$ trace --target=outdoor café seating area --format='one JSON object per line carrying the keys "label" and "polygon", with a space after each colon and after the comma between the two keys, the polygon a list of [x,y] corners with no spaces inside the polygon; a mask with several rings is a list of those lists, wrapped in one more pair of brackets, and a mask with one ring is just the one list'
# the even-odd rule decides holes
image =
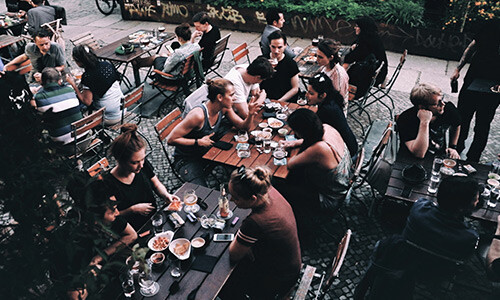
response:
{"label": "outdoor caf\u00e9 seating area", "polygon": [[[28,113],[43,130],[39,142],[54,168],[68,169],[68,177],[55,179],[55,190],[46,191],[58,206],[58,225],[52,224],[44,229],[48,236],[57,236],[59,229],[87,220],[86,211],[105,216],[95,221],[96,235],[105,234],[109,245],[90,258],[93,277],[83,285],[66,286],[68,299],[233,299],[243,268],[252,264],[238,257],[243,248],[249,256],[259,239],[273,245],[251,218],[272,201],[289,200],[277,210],[292,226],[301,271],[283,291],[275,291],[273,299],[386,299],[498,299],[500,286],[487,262],[490,245],[500,233],[497,224],[500,219],[500,152],[498,111],[493,116],[489,137],[479,160],[466,160],[474,131],[472,125],[461,156],[455,157],[460,124],[452,123],[446,135],[451,150],[422,155],[412,141],[421,140],[420,132],[411,139],[399,132],[407,120],[406,111],[412,107],[415,91],[397,89],[397,84],[407,80],[408,65],[413,66],[411,49],[389,55],[372,70],[362,93],[350,82],[344,85],[345,97],[333,86],[344,107],[339,106],[338,111],[355,140],[356,152],[352,153],[343,131],[320,119],[325,107],[318,99],[322,93],[314,89],[328,77],[321,62],[326,36],[312,39],[289,37],[288,47],[296,55],[289,62],[298,70],[291,80],[290,91],[297,91],[293,98],[283,101],[254,87],[281,71],[273,51],[278,51],[270,39],[272,53],[258,66],[272,71],[268,78],[253,74],[252,64],[262,58],[260,34],[221,29],[208,67],[204,66],[203,46],[185,55],[173,70],[165,71],[158,63],[160,58],[168,62],[175,51],[184,51],[191,42],[183,39],[182,25],[157,22],[138,22],[112,35],[73,25],[66,28],[57,23],[53,40],[65,51],[64,70],[52,73],[40,70],[41,82],[27,82],[25,91],[9,98],[10,104],[2,108],[1,114]],[[422,198],[428,199],[431,208],[441,204],[448,182],[464,184],[450,189],[449,194],[459,197],[456,191],[468,192],[465,186],[473,185],[473,206],[459,212],[461,223],[477,242],[472,252],[460,256],[460,243],[465,233],[457,234],[455,249],[451,253],[434,251],[439,239],[427,243],[425,237],[434,234],[434,230],[419,232],[413,206],[420,207]],[[81,115],[68,124],[68,142],[56,143],[54,127],[46,126],[59,107],[43,108],[50,97],[43,94],[56,84],[75,90],[73,98]],[[0,48],[6,71],[27,77],[38,62],[9,66],[26,44],[44,37],[19,35],[8,26],[24,26],[25,19],[14,14],[0,35]],[[341,200],[330,206],[319,187],[309,182],[320,181],[331,173],[307,173],[306,162],[314,161],[312,170],[323,168],[318,158],[328,155],[328,167],[334,160],[336,185],[344,165],[347,171],[342,185]],[[93,107],[86,102],[93,86],[103,85],[111,72],[114,79],[108,83],[121,95],[112,111],[108,106]],[[436,104],[416,104],[415,121],[423,120],[420,111],[437,111],[457,104],[458,94],[438,88]],[[498,87],[499,81],[479,78],[472,83],[468,92],[492,101],[498,101],[498,91],[484,87]],[[16,215],[8,212],[2,201],[0,221],[2,236],[0,243],[7,245],[16,230]],[[47,272],[49,280],[28,291],[40,297],[50,284],[59,285],[67,279],[64,275]],[[233,73],[238,71],[248,91],[245,98],[246,113],[235,106],[239,91]],[[264,205],[241,204],[246,192],[253,201],[261,201],[253,181],[266,182]],[[314,127],[304,127],[310,117],[318,123],[323,136],[309,145],[308,134]],[[344,58],[356,47],[336,44],[337,67],[343,68]],[[141,196],[153,203],[136,207],[140,212],[122,206],[129,198]],[[89,77],[98,76],[85,62],[90,53],[106,75],[93,82]],[[186,159],[189,147],[203,148],[196,160],[195,170]],[[290,199],[307,198],[312,193],[318,194],[318,205],[298,204]],[[108,204],[97,207],[87,204],[89,198],[103,196]],[[145,180],[147,188],[116,187],[135,184],[136,177]],[[309,152],[315,143],[323,143],[327,152]],[[342,144],[342,152],[326,136],[331,133]],[[401,272],[399,260],[411,260]],[[268,281],[271,290],[283,280]],[[251,84],[243,80],[252,77],[263,77]],[[119,236],[115,232],[118,216],[121,223]],[[99,274],[105,274],[106,283],[98,282]],[[259,248],[257,255],[274,251]],[[409,240],[412,233],[424,239]],[[245,299],[265,299],[256,294]],[[439,222],[429,228],[447,227]],[[262,234],[254,239],[248,232]],[[377,78],[387,72],[384,82]],[[451,214],[447,211],[440,211],[439,216]],[[93,89],[95,106],[98,93]],[[113,186],[114,194],[104,191]]]}

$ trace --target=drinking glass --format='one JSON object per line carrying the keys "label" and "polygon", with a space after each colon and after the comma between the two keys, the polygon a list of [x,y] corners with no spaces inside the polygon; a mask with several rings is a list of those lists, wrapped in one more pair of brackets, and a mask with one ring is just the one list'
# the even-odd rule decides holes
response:
{"label": "drinking glass", "polygon": [[248,138],[249,139],[247,131],[243,130],[239,130],[238,132],[238,136],[237,138],[238,142],[243,143],[244,143],[248,142]]}
{"label": "drinking glass", "polygon": [[490,197],[487,203],[489,207],[493,207],[492,208],[496,207],[498,200],[500,196],[500,189],[497,187],[496,187],[492,189],[490,193]]}
{"label": "drinking glass", "polygon": [[173,258],[172,265],[172,269],[170,273],[172,277],[177,278],[181,276],[180,261],[179,259],[175,258]]}
{"label": "drinking glass", "polygon": [[148,258],[147,263],[149,268],[143,272],[139,274],[139,280],[140,292],[143,296],[148,297],[155,295],[159,290],[159,284],[153,280],[151,269],[152,265],[152,264],[150,260]]}
{"label": "drinking glass", "polygon": [[132,274],[129,270],[126,275],[122,276],[122,287],[124,295],[127,298],[131,298],[132,296],[135,292],[135,288],[133,279]]}
{"label": "drinking glass", "polygon": [[263,145],[263,140],[260,136],[256,136],[258,137],[255,137],[255,145],[257,148],[261,148]]}
{"label": "drinking glass", "polygon": [[144,38],[140,40],[140,42],[143,48],[146,49],[148,44],[150,43],[150,39],[148,38]]}
{"label": "drinking glass", "polygon": [[264,140],[263,143],[263,149],[264,153],[270,153],[271,151],[271,141],[269,140]]}
{"label": "drinking glass", "polygon": [[153,216],[152,221],[152,225],[154,228],[155,233],[159,233],[163,232],[163,216],[161,212],[158,212]]}
{"label": "drinking glass", "polygon": [[440,174],[440,170],[443,164],[443,159],[439,157],[435,157],[433,161],[432,171],[432,175],[438,175]]}
{"label": "drinking glass", "polygon": [[433,174],[432,175],[430,179],[430,184],[428,188],[428,192],[432,194],[436,193],[437,191],[440,180],[440,176],[439,171],[437,175]]}
{"label": "drinking glass", "polygon": [[191,213],[189,212],[195,213],[199,211],[200,207],[197,203],[198,198],[194,190],[193,189],[189,189],[184,192],[183,200],[185,205],[183,210],[187,213]]}

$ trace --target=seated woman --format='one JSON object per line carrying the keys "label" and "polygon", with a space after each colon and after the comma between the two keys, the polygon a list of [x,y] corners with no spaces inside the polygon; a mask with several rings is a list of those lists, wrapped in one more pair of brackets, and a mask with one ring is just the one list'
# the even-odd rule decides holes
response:
{"label": "seated woman", "polygon": [[247,118],[243,120],[236,114],[232,107],[235,92],[233,84],[228,79],[220,79],[210,80],[207,81],[208,89],[207,101],[203,100],[201,104],[192,108],[186,116],[172,131],[167,138],[168,145],[175,145],[174,158],[174,167],[183,180],[201,185],[206,186],[204,169],[206,162],[202,157],[214,143],[212,137],[222,129],[221,122],[224,115],[236,128],[248,130],[253,123],[254,116],[263,105],[258,103],[256,98],[253,96],[249,103],[249,113]]}
{"label": "seated woman", "polygon": [[153,189],[159,197],[170,203],[173,196],[169,194],[165,186],[163,185],[155,174],[153,168],[149,162],[145,159],[146,145],[143,139],[137,134],[137,125],[133,124],[124,124],[121,129],[122,133],[113,142],[110,147],[110,153],[116,159],[117,164],[109,173],[104,176],[104,180],[111,186],[118,201],[118,210],[136,230],[146,223],[155,212],[156,206]]}
{"label": "seated woman", "polygon": [[348,148],[337,130],[327,124],[323,124],[317,115],[309,109],[298,109],[287,118],[289,125],[299,140],[284,142],[285,147],[300,147],[299,153],[288,161],[287,167],[291,171],[284,185],[277,187],[280,191],[291,204],[296,214],[305,211],[316,211],[323,209],[336,210],[342,203],[346,195],[351,173],[351,160]]}
{"label": "seated woman", "polygon": [[[122,217],[117,209],[117,201],[110,188],[103,180],[98,180],[93,182],[86,188],[85,197],[80,198],[77,202],[82,210],[82,222],[75,226],[82,226],[81,230],[69,231],[78,234],[68,237],[72,243],[78,245],[73,253],[61,253],[59,257],[56,261],[61,262],[61,266],[56,266],[62,278],[72,280],[71,282],[66,282],[68,290],[67,295],[68,299],[86,299],[89,294],[85,286],[81,286],[77,277],[82,276],[82,268],[89,266],[101,269],[101,264],[112,255],[131,244],[137,239],[137,233],[127,221]],[[70,227],[74,225],[71,222],[63,226]],[[107,257],[102,257],[100,253],[104,253]],[[112,242],[110,242],[110,238],[113,234]],[[68,230],[60,230],[64,233]],[[64,258],[69,258],[68,262]]]}
{"label": "seated woman", "polygon": [[[357,87],[356,98],[363,96],[366,92],[369,86],[373,73],[378,66],[384,61],[384,64],[376,80],[375,85],[383,83],[387,75],[388,69],[388,63],[384,45],[377,31],[377,27],[374,21],[369,17],[362,17],[356,20],[355,32],[358,37],[357,39],[351,47],[351,51],[344,57],[344,68],[348,69],[349,79],[349,83]],[[371,63],[376,60],[379,62],[376,65]],[[352,65],[356,62],[357,66]]]}
{"label": "seated woman", "polygon": [[243,166],[231,174],[229,185],[229,191],[237,207],[246,209],[250,208],[251,212],[243,222],[229,248],[230,260],[234,263],[238,261],[238,265],[219,295],[223,300],[230,299],[242,299],[243,294],[248,294],[254,299],[282,299],[294,285],[299,275],[301,263],[301,256],[295,219],[291,207],[283,197],[271,184],[271,174],[269,168],[262,166],[248,169]]}
{"label": "seated woman", "polygon": [[85,71],[82,76],[81,83],[83,87],[83,92],[78,88],[72,76],[67,76],[67,80],[71,84],[75,91],[79,100],[84,104],[96,110],[105,107],[104,119],[105,125],[114,125],[121,121],[121,114],[120,105],[121,100],[124,96],[121,90],[119,80],[119,76],[114,67],[109,61],[99,61],[91,48],[85,45],[79,45],[73,48],[73,59],[78,66],[85,69]]}
{"label": "seated woman", "polygon": [[345,116],[347,116],[347,111],[349,96],[349,76],[344,68],[339,64],[340,58],[338,54],[340,43],[330,39],[324,39],[319,42],[317,54],[317,62],[321,67],[320,71],[328,76],[330,79],[334,89],[343,97],[343,105],[340,106],[343,110]]}
{"label": "seated woman", "polygon": [[331,126],[337,130],[348,147],[351,157],[356,156],[358,149],[358,145],[356,139],[347,122],[344,114],[342,110],[344,103],[345,105],[344,98],[335,90],[334,90],[329,77],[324,73],[319,73],[309,80],[307,90],[306,97],[309,104],[318,105],[318,109],[316,113],[322,122]]}

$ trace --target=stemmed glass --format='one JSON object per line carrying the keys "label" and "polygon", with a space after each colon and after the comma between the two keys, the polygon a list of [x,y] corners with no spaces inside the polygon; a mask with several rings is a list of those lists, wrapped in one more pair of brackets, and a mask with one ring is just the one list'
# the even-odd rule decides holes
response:
{"label": "stemmed glass", "polygon": [[186,191],[185,190],[183,198],[185,206],[183,210],[187,213],[195,213],[199,211],[200,207],[197,203],[198,198],[194,190],[190,189]]}

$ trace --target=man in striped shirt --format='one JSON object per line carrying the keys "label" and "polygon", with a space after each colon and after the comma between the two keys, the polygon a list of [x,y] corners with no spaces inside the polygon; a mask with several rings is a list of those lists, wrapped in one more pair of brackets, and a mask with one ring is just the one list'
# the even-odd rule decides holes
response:
{"label": "man in striped shirt", "polygon": [[62,79],[60,73],[54,68],[45,68],[42,72],[41,78],[42,80],[42,88],[34,97],[37,110],[43,114],[43,120],[51,138],[54,142],[59,142],[65,145],[73,141],[71,134],[71,123],[83,118],[79,105],[80,104],[72,87],[68,85],[62,85]]}

